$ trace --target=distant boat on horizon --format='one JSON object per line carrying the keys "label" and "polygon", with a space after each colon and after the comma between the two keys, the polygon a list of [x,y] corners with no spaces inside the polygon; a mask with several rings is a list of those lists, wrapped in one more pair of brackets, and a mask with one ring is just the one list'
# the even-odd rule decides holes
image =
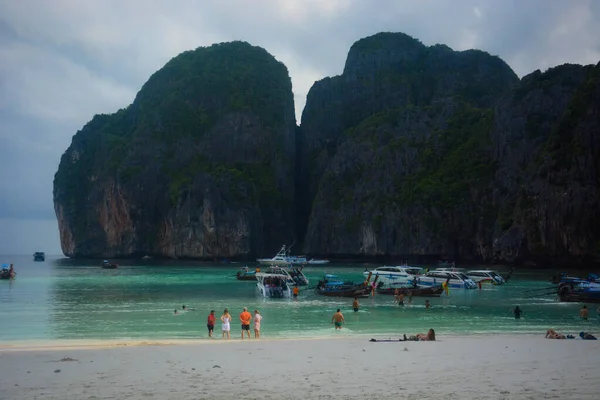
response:
{"label": "distant boat on horizon", "polygon": [[45,261],[45,253],[43,252],[36,252],[33,254],[34,260],[35,261]]}

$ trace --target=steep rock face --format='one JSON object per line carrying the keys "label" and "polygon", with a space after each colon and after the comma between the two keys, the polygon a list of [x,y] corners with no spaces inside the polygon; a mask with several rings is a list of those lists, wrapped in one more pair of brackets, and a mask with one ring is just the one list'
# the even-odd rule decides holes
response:
{"label": "steep rock face", "polygon": [[[459,220],[460,211],[446,209],[431,179],[445,179],[448,167],[458,174],[465,170],[470,161],[459,159],[463,151],[479,151],[486,139],[477,135],[471,140],[470,129],[491,122],[489,112],[477,108],[491,106],[498,97],[507,92],[519,81],[513,71],[500,59],[479,51],[456,52],[443,45],[427,47],[405,34],[381,33],[357,42],[351,47],[343,75],[315,83],[308,96],[302,119],[302,156],[305,162],[300,178],[306,180],[299,187],[305,195],[307,203],[312,204],[305,241],[307,252],[334,254],[427,254],[452,253],[463,244],[452,241],[440,241],[440,237],[454,237],[454,230],[441,220],[436,225],[447,227],[447,232],[416,219],[436,220],[436,215],[447,214],[442,220],[451,219],[457,227],[467,222]],[[473,208],[464,204],[452,193],[447,205]],[[365,247],[362,243],[363,232],[369,238],[378,238]],[[481,196],[480,190],[475,190],[474,196]]]}
{"label": "steep rock face", "polygon": [[343,75],[316,82],[309,94],[300,129],[300,188],[308,203],[305,251],[314,254],[412,255],[498,262],[598,261],[600,249],[598,225],[598,67],[566,65],[542,73],[537,71],[519,81],[511,70],[499,59],[477,51],[455,52],[445,46],[426,47],[403,34],[379,34],[356,43],[351,48]]}
{"label": "steep rock face", "polygon": [[174,58],[152,76],[139,93],[131,106],[112,115],[98,115],[73,137],[72,144],[63,156],[55,177],[54,198],[63,251],[68,256],[102,257],[151,255],[155,256],[200,258],[250,256],[273,252],[283,242],[291,242],[293,233],[295,132],[294,106],[290,79],[286,68],[263,49],[241,42],[232,42],[185,52]]}
{"label": "steep rock face", "polygon": [[494,242],[495,258],[507,261],[532,260],[572,263],[598,262],[600,258],[599,172],[600,132],[600,117],[598,111],[600,104],[600,64],[595,66],[566,65],[554,68],[543,74],[538,71],[524,78],[520,89],[502,104],[504,111],[492,132],[496,149],[495,155],[501,162],[496,175],[496,189],[503,193],[500,211],[501,232],[509,226],[511,228]]}

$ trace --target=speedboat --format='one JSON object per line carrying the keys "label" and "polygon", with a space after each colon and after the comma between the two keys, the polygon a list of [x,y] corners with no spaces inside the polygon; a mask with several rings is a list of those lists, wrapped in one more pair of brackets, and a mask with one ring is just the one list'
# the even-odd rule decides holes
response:
{"label": "speedboat", "polygon": [[286,245],[283,245],[279,252],[272,258],[263,258],[257,259],[257,262],[267,265],[286,265],[293,264],[293,259],[287,256],[287,250],[288,252]]}
{"label": "speedboat", "polygon": [[276,273],[258,272],[256,273],[257,287],[263,297],[274,298],[292,298],[292,291],[290,286],[288,283],[288,274]]}
{"label": "speedboat", "polygon": [[465,274],[476,283],[483,282],[489,282],[495,285],[502,285],[506,282],[504,278],[495,271],[491,270],[469,270]]}
{"label": "speedboat", "polygon": [[[290,267],[272,266],[268,266],[264,272],[264,273],[274,275],[281,275],[286,277],[286,283],[290,286],[298,286],[299,288],[307,286],[309,282],[308,278],[304,274],[301,267]],[[256,273],[257,281],[259,273]]]}
{"label": "speedboat", "polygon": [[395,284],[407,284],[413,281],[415,277],[423,274],[423,270],[419,267],[414,267],[405,265],[403,266],[385,266],[376,268],[371,271],[365,270],[362,275],[367,275],[371,273],[375,276],[379,276],[379,278],[385,282],[392,282]]}
{"label": "speedboat", "polygon": [[43,252],[35,252],[33,256],[34,257],[34,261],[45,261],[45,253]]}
{"label": "speedboat", "polygon": [[557,293],[560,301],[567,302],[594,303],[600,303],[600,285],[594,282],[588,282],[588,284],[582,284],[576,285],[572,283],[563,283],[565,282],[559,284]]}
{"label": "speedboat", "polygon": [[475,289],[478,285],[470,278],[465,274],[461,272],[455,272],[435,270],[426,273],[425,275],[415,277],[419,286],[437,286],[442,284],[447,281],[449,288],[470,289]]}
{"label": "speedboat", "polygon": [[317,259],[313,258],[308,261],[308,264],[313,265],[321,265],[329,263],[329,260],[325,259]]}

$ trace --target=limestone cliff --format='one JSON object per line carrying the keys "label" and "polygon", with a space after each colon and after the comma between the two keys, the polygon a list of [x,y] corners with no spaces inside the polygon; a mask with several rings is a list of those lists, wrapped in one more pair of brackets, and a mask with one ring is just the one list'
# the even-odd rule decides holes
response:
{"label": "limestone cliff", "polygon": [[284,242],[291,243],[294,226],[294,193],[293,176],[296,128],[291,83],[286,67],[262,49],[243,42],[216,44],[180,54],[151,76],[129,107],[111,115],[97,115],[73,137],[73,142],[63,156],[54,183],[54,200],[63,251],[68,256],[108,257],[151,256],[200,258],[250,256],[273,252]]}
{"label": "limestone cliff", "polygon": [[301,210],[306,221],[305,251],[309,253],[338,255],[451,257],[458,260],[517,262],[557,260],[571,261],[598,260],[600,249],[598,222],[598,68],[567,65],[542,73],[538,71],[520,80],[501,59],[479,51],[456,52],[442,45],[428,47],[403,34],[382,33],[360,40],[351,47],[343,75],[317,81],[309,93],[300,128],[298,193],[309,206]]}

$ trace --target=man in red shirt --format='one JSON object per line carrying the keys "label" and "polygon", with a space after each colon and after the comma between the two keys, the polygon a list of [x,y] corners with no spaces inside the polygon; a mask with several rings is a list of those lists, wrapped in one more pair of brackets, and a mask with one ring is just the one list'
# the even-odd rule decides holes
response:
{"label": "man in red shirt", "polygon": [[250,340],[250,324],[252,317],[250,313],[248,312],[246,306],[245,308],[244,306],[243,311],[240,315],[241,329],[242,329],[241,336],[242,341],[244,337],[244,332],[245,330]]}
{"label": "man in red shirt", "polygon": [[215,321],[216,319],[214,310],[211,310],[207,320],[207,325],[209,336],[210,337],[212,337],[212,335],[214,328]]}

